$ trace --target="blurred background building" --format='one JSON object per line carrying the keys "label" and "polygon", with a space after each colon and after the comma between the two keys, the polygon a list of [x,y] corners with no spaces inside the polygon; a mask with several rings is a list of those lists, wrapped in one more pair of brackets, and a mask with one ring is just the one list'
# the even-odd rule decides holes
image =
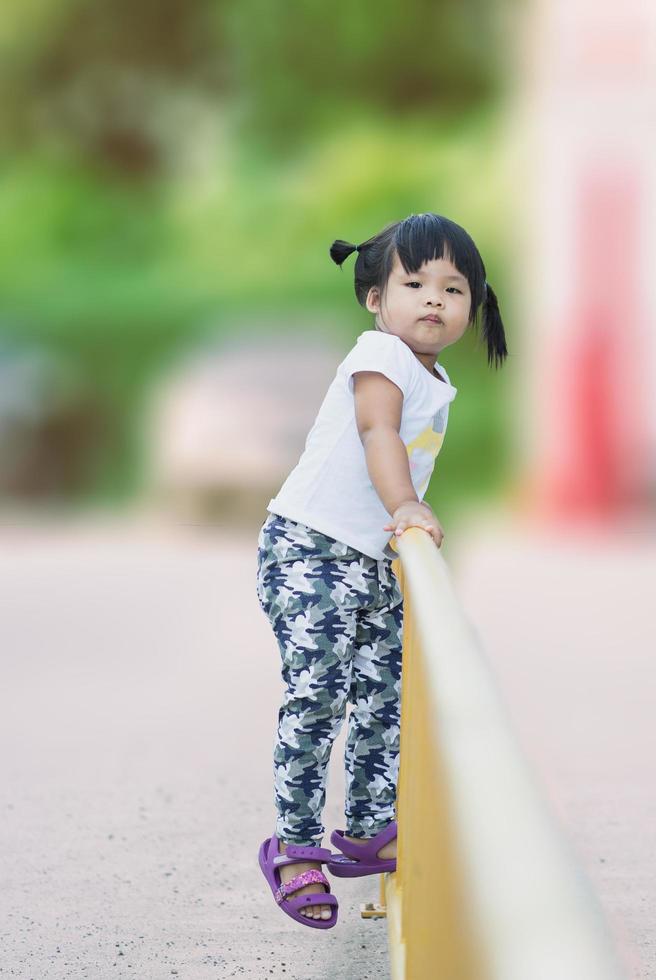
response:
{"label": "blurred background building", "polygon": [[143,450],[148,478],[140,501],[147,508],[153,507],[175,519],[204,524],[245,524],[251,527],[262,521],[269,500],[278,490],[282,475],[293,468],[341,357],[340,352],[327,330],[323,331],[315,315],[312,334],[291,333],[289,320],[269,325],[269,333],[261,333],[252,321],[221,343],[200,349],[182,363],[176,364],[170,377],[160,377],[151,397],[143,432]]}

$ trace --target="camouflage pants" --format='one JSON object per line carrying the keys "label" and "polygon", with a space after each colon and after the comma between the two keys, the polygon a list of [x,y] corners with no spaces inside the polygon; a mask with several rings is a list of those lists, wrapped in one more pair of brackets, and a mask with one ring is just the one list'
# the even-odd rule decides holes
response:
{"label": "camouflage pants", "polygon": [[276,834],[282,841],[310,846],[320,844],[325,830],[322,820],[328,764],[333,742],[346,715],[347,701],[351,703],[345,751],[345,832],[352,837],[372,837],[394,820],[399,760],[402,634],[403,611],[401,590],[389,560],[376,560],[346,544],[295,521],[269,513],[258,537],[257,588],[258,601],[272,625],[280,650],[285,691],[279,712],[273,759],[275,804],[277,809]]}

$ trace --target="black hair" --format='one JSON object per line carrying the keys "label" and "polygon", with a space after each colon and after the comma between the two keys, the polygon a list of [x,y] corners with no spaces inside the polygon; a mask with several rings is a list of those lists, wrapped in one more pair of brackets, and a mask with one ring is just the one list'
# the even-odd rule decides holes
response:
{"label": "black hair", "polygon": [[497,369],[507,356],[505,334],[496,296],[486,277],[485,265],[473,240],[461,226],[443,216],[430,212],[410,215],[403,220],[386,225],[378,234],[358,245],[339,239],[334,241],[330,249],[330,257],[341,267],[346,257],[357,249],[359,253],[354,266],[355,291],[356,297],[361,306],[366,307],[366,299],[370,289],[375,286],[383,299],[396,254],[407,273],[417,272],[424,263],[436,258],[443,258],[451,262],[469,282],[471,301],[468,323],[478,327],[477,313],[482,306],[482,332],[487,345],[488,366],[494,362]]}

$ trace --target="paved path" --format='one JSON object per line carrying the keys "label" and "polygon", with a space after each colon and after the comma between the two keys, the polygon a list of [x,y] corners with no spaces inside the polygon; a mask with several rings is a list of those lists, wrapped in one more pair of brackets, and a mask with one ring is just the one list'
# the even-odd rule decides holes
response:
{"label": "paved path", "polygon": [[523,750],[533,764],[557,822],[579,856],[581,865],[594,886],[631,980],[656,979],[655,913],[656,907],[656,625],[653,613],[656,576],[656,526],[629,525],[600,537],[591,531],[520,528],[498,519],[490,523],[490,514],[458,531],[456,554],[446,555],[462,602],[480,635]]}
{"label": "paved path", "polygon": [[[377,878],[331,882],[340,900],[340,923],[327,933],[301,928],[279,912],[263,886],[255,852],[272,828],[271,752],[280,691],[276,643],[254,595],[254,534],[129,527],[111,524],[74,530],[0,527],[0,651],[3,682],[0,700],[1,919],[0,976],[55,980],[67,977],[212,980],[241,977],[299,980],[388,979],[386,922],[360,919],[359,904],[377,897]],[[532,755],[564,828],[577,846],[632,967],[631,980],[656,977],[652,930],[655,909],[656,797],[654,782],[653,659],[643,639],[656,568],[653,548],[623,539],[589,554],[570,547],[565,560],[558,541],[528,542],[508,531],[475,529],[458,535],[458,553],[444,551],[469,614],[481,632],[527,751]],[[342,822],[344,728],[334,747],[324,819],[328,831]]]}
{"label": "paved path", "polygon": [[[359,903],[377,898],[377,878],[332,884],[340,900],[340,923],[327,933],[300,926],[277,910],[257,864],[257,846],[272,830],[271,754],[280,684],[273,636],[255,597],[253,540],[174,534],[160,540],[149,534],[97,531],[72,535],[30,534],[0,528],[0,643],[3,690],[0,694],[0,810],[1,814],[0,977],[41,980],[114,978],[212,980],[234,977],[316,980],[388,977],[386,923],[359,917]],[[343,827],[338,801],[343,789],[337,762],[343,751],[343,732],[335,746],[331,803],[325,810],[326,827]]]}

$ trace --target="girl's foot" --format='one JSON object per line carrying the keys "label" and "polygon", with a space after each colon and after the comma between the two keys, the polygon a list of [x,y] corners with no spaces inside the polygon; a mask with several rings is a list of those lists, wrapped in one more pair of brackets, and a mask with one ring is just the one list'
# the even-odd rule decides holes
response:
{"label": "girl's foot", "polygon": [[[377,850],[377,857],[384,859],[392,859],[397,857],[397,840],[396,837]],[[344,834],[344,838],[357,844],[363,844],[371,838],[357,838]]]}
{"label": "girl's foot", "polygon": [[[278,868],[281,882],[285,883],[304,871],[314,869],[322,871],[321,862],[299,861],[287,865],[283,865]],[[330,919],[332,906],[321,904],[313,904],[300,909],[300,913],[316,919]],[[329,890],[324,884],[313,882],[293,892],[294,898],[307,893],[325,893]],[[285,854],[287,847],[286,843],[279,841],[279,851]]]}

